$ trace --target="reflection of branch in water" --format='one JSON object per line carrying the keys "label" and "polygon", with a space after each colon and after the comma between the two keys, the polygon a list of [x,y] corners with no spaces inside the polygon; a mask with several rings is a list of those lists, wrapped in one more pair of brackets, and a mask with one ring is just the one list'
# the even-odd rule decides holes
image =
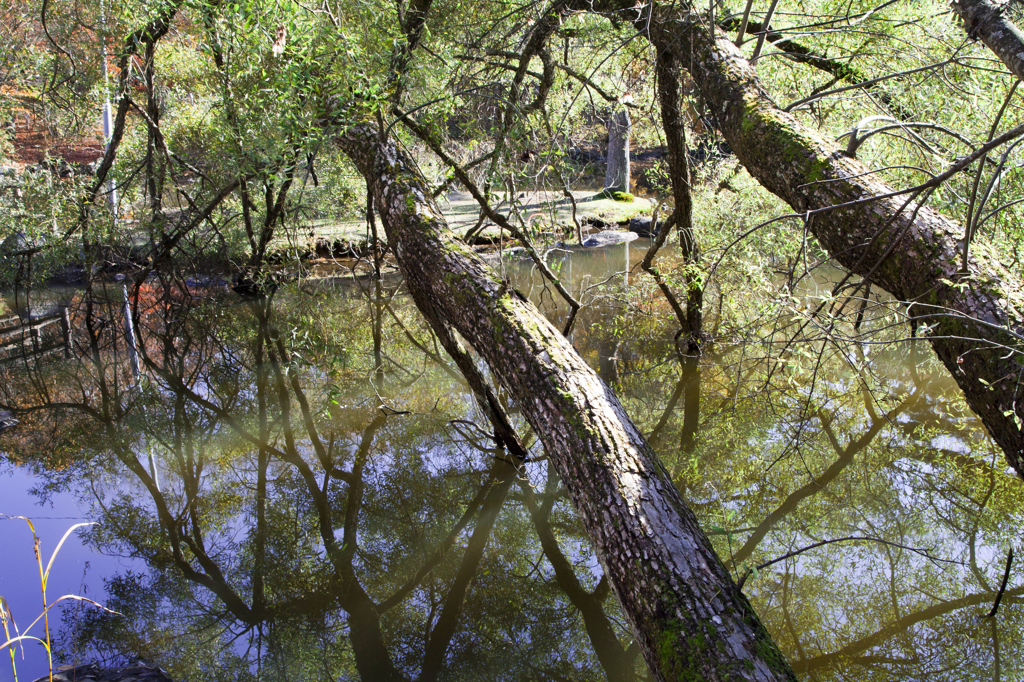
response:
{"label": "reflection of branch in water", "polygon": [[[696,446],[696,436],[700,423],[701,380],[700,363],[701,355],[680,355],[681,368],[678,382],[659,420],[648,436],[648,441],[655,450],[659,448],[664,437],[664,431],[680,399],[683,398],[683,422],[680,434],[680,448],[683,453],[692,453]],[[675,470],[670,474],[674,480],[679,472]],[[681,461],[680,466],[686,464]]]}
{"label": "reflection of branch in water", "polygon": [[972,525],[968,535],[969,563],[970,570],[980,585],[987,590],[992,589],[977,563],[977,537],[982,515],[996,488],[996,479],[993,466],[992,473],[988,476],[989,484],[982,499],[977,504],[977,512],[972,515]]}
{"label": "reflection of branch in water", "polygon": [[434,338],[441,342],[442,346],[457,365],[459,372],[454,371],[439,354],[432,351],[419,342],[402,322],[390,305],[386,303],[385,307],[413,345],[444,370],[447,374],[472,391],[477,402],[484,414],[491,423],[494,430],[494,437],[498,446],[507,448],[511,455],[521,462],[529,461],[528,453],[508,416],[507,411],[490,385],[485,379],[461,343],[447,326],[436,329]]}
{"label": "reflection of branch in water", "polygon": [[[916,624],[968,607],[986,603],[996,595],[987,591],[970,595],[958,599],[942,602],[906,615],[892,623],[887,627],[865,636],[848,644],[835,652],[814,657],[793,663],[793,668],[798,674],[807,673],[830,666],[836,661],[858,662],[858,654],[879,645],[896,634],[906,631]],[[1007,591],[1006,596],[1013,599],[1015,603],[1020,603],[1024,593],[1024,587]]]}
{"label": "reflection of branch in water", "polygon": [[[389,303],[386,308],[392,317],[397,326],[401,329],[411,343],[440,368],[450,377],[463,386],[468,388],[468,383],[463,375],[451,367],[445,359],[438,353],[428,348],[416,338],[408,328],[401,320]],[[436,337],[433,337],[435,341],[435,349],[436,347]]]}
{"label": "reflection of branch in water", "polygon": [[1001,678],[1001,665],[1000,646],[997,621],[994,619],[990,619],[990,624],[993,647],[994,669],[994,682],[1000,682]]}
{"label": "reflection of branch in water", "polygon": [[690,454],[694,452],[696,445],[696,436],[700,422],[701,384],[700,353],[693,353],[682,356],[682,375],[685,379],[683,424],[680,436],[680,445],[682,452]]}
{"label": "reflection of branch in water", "polygon": [[480,513],[466,548],[456,576],[450,587],[440,614],[428,637],[423,658],[422,670],[418,681],[429,682],[434,681],[443,670],[445,654],[458,625],[472,580],[475,576],[499,512],[503,505],[511,485],[516,478],[517,470],[511,463],[496,459],[492,466],[491,475],[493,482],[481,506]]}
{"label": "reflection of branch in water", "polygon": [[1014,554],[1012,546],[1008,551],[1004,573],[1000,587],[991,610],[985,617],[992,618],[996,615],[1005,592],[1013,561]]}
{"label": "reflection of branch in water", "polygon": [[788,565],[783,577],[781,607],[786,627],[794,643],[798,656],[798,661],[802,661],[806,659],[806,654],[802,644],[802,639],[799,635],[794,625],[789,605],[789,597],[791,593],[790,583],[793,576],[788,567]]}
{"label": "reflection of branch in water", "polygon": [[[112,421],[104,421],[102,425],[111,451],[139,480],[149,492],[153,500],[161,527],[171,547],[171,559],[187,579],[206,588],[220,599],[229,613],[240,621],[249,625],[256,624],[261,615],[254,612],[229,583],[218,565],[208,554],[200,532],[198,521],[193,512],[192,535],[185,532],[185,525],[172,514],[165,497],[157,488],[149,473],[139,462],[135,454],[122,439],[122,435]],[[203,570],[196,570],[183,551],[184,544]],[[115,528],[121,525],[117,515],[107,514],[106,523]],[[186,511],[192,508],[187,506]]]}
{"label": "reflection of branch in water", "polygon": [[433,326],[435,332],[442,345],[456,363],[469,385],[480,407],[492,425],[497,446],[506,448],[512,456],[521,462],[528,460],[528,454],[499,399],[461,343],[457,340],[451,327],[446,324],[440,323]]}
{"label": "reflection of branch in water", "polygon": [[539,538],[543,552],[553,569],[557,583],[572,603],[580,612],[589,638],[600,663],[609,681],[631,681],[636,679],[635,664],[639,651],[638,647],[623,648],[604,610],[604,604],[609,594],[610,584],[604,574],[593,591],[589,593],[580,582],[572,566],[561,550],[550,525],[550,517],[556,497],[558,479],[553,467],[549,465],[544,497],[539,505],[529,481],[520,480],[519,484]]}
{"label": "reflection of branch in water", "polygon": [[[143,425],[114,385],[108,392],[109,428],[96,435],[124,464],[105,458],[137,494],[110,506],[105,541],[114,538],[154,565],[149,586],[129,575],[124,582],[143,589],[148,604],[165,600],[169,608],[156,614],[137,608],[125,612],[160,635],[143,644],[153,649],[166,646],[166,634],[182,638],[181,651],[194,646],[229,658],[239,653],[238,665],[280,665],[291,642],[316,629],[326,657],[344,656],[352,677],[358,671],[366,679],[402,679],[425,653],[423,679],[467,653],[463,643],[491,636],[469,624],[478,602],[492,598],[473,586],[472,574],[490,563],[504,525],[483,517],[493,501],[496,516],[511,484],[507,478],[503,490],[437,476],[443,485],[454,485],[458,496],[440,493],[444,521],[419,521],[433,540],[406,559],[404,540],[378,532],[392,521],[375,515],[373,504],[384,497],[374,462],[385,461],[384,476],[407,474],[390,456],[403,455],[407,437],[433,448],[437,443],[420,428],[398,428],[394,417],[366,414],[361,425],[336,428],[337,410],[322,410],[319,392],[330,380],[298,361],[283,318],[272,317],[281,300],[266,299],[232,307],[225,323],[212,322],[207,309],[195,314],[178,304],[156,312],[142,304],[150,387],[145,397],[157,405]],[[168,475],[163,496],[146,480],[145,464],[131,461],[138,450],[138,426],[161,436],[168,453],[161,474]],[[568,602],[548,584],[533,594],[524,581],[526,597],[539,600],[561,619]],[[130,623],[105,631],[92,629],[85,635],[100,643],[134,641]],[[521,515],[513,519],[516,544],[536,548],[529,522]],[[587,642],[565,639],[589,669],[596,664]],[[398,575],[386,575],[379,546],[401,558]],[[491,380],[481,372],[478,379],[492,405],[503,409],[503,396],[483,382]],[[410,648],[393,634],[411,623],[418,630]],[[107,346],[97,349],[108,374],[118,369]],[[399,359],[414,368],[418,351],[407,345]],[[422,604],[436,587],[436,613]],[[95,383],[90,371],[81,371],[78,382]],[[475,493],[456,529],[449,528]],[[404,515],[405,502],[385,501]],[[570,610],[571,632],[582,629]],[[601,583],[598,596],[609,594],[608,580]],[[516,661],[523,671],[539,660]],[[505,472],[512,469],[501,460],[493,465]],[[542,621],[534,627],[547,632],[552,626]],[[501,534],[501,550],[507,549],[508,536]],[[434,632],[424,637],[421,620]],[[628,654],[639,664],[636,646]],[[434,548],[449,533],[443,547]]]}
{"label": "reflection of branch in water", "polygon": [[735,567],[749,558],[766,535],[784,517],[796,509],[803,500],[819,493],[848,466],[852,463],[856,455],[869,445],[882,428],[890,424],[898,415],[921,397],[920,391],[916,391],[879,419],[873,419],[869,428],[859,439],[853,440],[843,449],[831,426],[831,422],[823,413],[819,412],[819,419],[831,445],[839,457],[820,475],[790,494],[786,499],[759,524],[750,537],[729,560]]}
{"label": "reflection of branch in water", "polygon": [[669,421],[669,419],[674,412],[676,404],[682,395],[686,384],[686,374],[681,372],[679,379],[673,392],[669,398],[665,408],[657,423],[648,435],[647,439],[652,448],[656,450],[660,447],[663,432]]}
{"label": "reflection of branch in water", "polygon": [[[358,580],[352,564],[356,549],[357,520],[363,493],[363,472],[375,434],[389,417],[381,412],[365,429],[350,473],[336,467],[324,446],[297,371],[286,371],[281,365],[290,355],[270,323],[271,299],[255,302],[252,309],[258,323],[256,350],[256,387],[260,426],[259,437],[251,433],[226,408],[198,394],[187,382],[202,381],[199,374],[185,374],[186,364],[166,361],[178,351],[173,343],[164,343],[165,358],[143,357],[147,367],[163,380],[180,400],[187,400],[217,416],[219,420],[260,450],[257,489],[257,527],[254,539],[256,554],[252,577],[253,608],[249,607],[228,582],[217,563],[210,556],[203,541],[201,526],[190,501],[185,509],[192,509],[191,535],[171,514],[165,500],[131,452],[120,446],[113,424],[108,424],[116,454],[150,491],[164,532],[172,546],[175,564],[189,580],[207,588],[223,602],[231,615],[251,628],[294,611],[295,607],[330,603],[332,596],[348,615],[347,622],[357,668],[364,677],[386,680],[405,680],[393,663],[383,639],[377,608]],[[275,606],[265,606],[263,590],[266,539],[258,519],[265,518],[266,470],[270,454],[293,467],[300,476],[316,516],[319,536],[334,574],[323,593]],[[303,458],[293,424],[292,398],[298,403],[300,421],[324,471],[322,484],[314,470]],[[332,508],[331,477],[345,481],[349,486],[340,546],[335,535],[336,522]],[[281,414],[277,425],[286,441],[281,449],[269,443],[268,399],[275,394]],[[180,546],[187,547],[204,572],[196,571]]]}
{"label": "reflection of branch in water", "polygon": [[[186,502],[179,514],[173,514],[168,499],[160,490],[151,474],[141,465],[131,444],[134,437],[130,431],[126,440],[124,419],[129,415],[122,405],[117,378],[108,381],[105,351],[102,347],[103,324],[94,314],[92,289],[85,296],[86,324],[90,351],[88,364],[97,371],[95,377],[99,384],[99,405],[96,409],[84,404],[80,406],[101,427],[106,446],[148,491],[153,501],[160,526],[170,546],[170,558],[187,579],[205,587],[222,601],[229,614],[251,626],[263,616],[251,608],[229,583],[220,567],[211,557],[204,542],[197,509],[198,482],[203,460],[183,456],[182,447],[192,447],[195,442],[181,443],[182,434],[188,440],[193,436],[192,423],[184,413],[184,404],[177,401],[173,411],[176,433],[170,448],[182,469]],[[143,357],[148,367],[160,375],[171,375],[171,368],[183,373],[187,371],[181,352],[191,347],[191,339],[184,339],[178,347],[166,341],[163,345],[164,356],[160,365],[145,351]],[[121,519],[104,506],[105,515],[111,527],[118,528],[123,524]],[[197,570],[186,556],[186,547],[202,570]],[[186,525],[186,513],[192,523]],[[215,428],[214,423],[207,426],[211,430]],[[125,535],[130,538],[134,532],[129,532]],[[116,358],[111,367],[117,367]],[[164,312],[169,315],[169,305]]]}
{"label": "reflection of branch in water", "polygon": [[401,603],[437,566],[446,556],[450,549],[471,520],[477,515],[477,511],[496,483],[492,477],[481,486],[474,497],[467,506],[462,516],[445,537],[428,556],[412,578],[407,581],[391,596],[378,605],[378,612],[382,614]]}
{"label": "reflection of branch in water", "polygon": [[866,536],[846,536],[848,537],[837,538],[820,541],[790,552],[756,566],[756,568],[748,567],[737,583],[738,588],[742,589],[746,581],[755,570],[759,571],[785,560],[823,546],[836,543],[862,541],[880,543],[889,546],[910,551],[920,555],[932,561],[962,565],[962,562],[942,558],[934,556],[926,549],[912,547],[889,541],[881,538]]}

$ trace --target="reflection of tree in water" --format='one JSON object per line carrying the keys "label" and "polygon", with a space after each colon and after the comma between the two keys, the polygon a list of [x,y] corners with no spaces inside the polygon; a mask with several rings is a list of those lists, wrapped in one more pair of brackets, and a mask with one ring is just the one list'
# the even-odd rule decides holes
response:
{"label": "reflection of tree in water", "polygon": [[[129,572],[109,583],[110,605],[128,617],[82,612],[72,630],[76,643],[108,656],[141,656],[171,662],[183,677],[207,678],[255,674],[261,669],[275,677],[339,676],[384,679],[491,677],[496,671],[513,676],[599,678],[604,659],[620,650],[615,679],[634,679],[636,654],[624,659],[623,630],[604,612],[609,590],[597,582],[563,494],[553,490],[534,494],[525,478],[517,488],[543,510],[537,522],[545,528],[543,552],[522,499],[507,501],[523,465],[497,446],[460,387],[439,370],[418,319],[386,303],[395,293],[376,291],[367,317],[358,298],[318,311],[318,301],[262,300],[226,307],[183,302],[184,291],[146,302],[137,314],[149,384],[137,396],[123,377],[108,381],[119,358],[109,345],[114,311],[88,340],[96,373],[52,382],[71,394],[73,384],[98,378],[99,389],[76,408],[95,432],[89,453],[107,456],[77,464],[92,480],[103,522],[89,537],[98,546],[142,559],[155,569],[145,574]],[[159,482],[145,469],[143,450],[155,447],[162,461]],[[600,657],[583,644],[594,627],[603,638]],[[544,551],[561,557],[554,576],[540,564]],[[572,607],[585,594],[586,627]],[[380,324],[388,307],[401,326]],[[374,353],[355,351],[371,335]],[[568,579],[575,590],[570,598],[557,586]],[[326,366],[304,364],[312,357],[330,359]],[[563,549],[555,537],[566,534],[572,539]],[[400,343],[407,332],[417,343]]]}
{"label": "reflection of tree in water", "polygon": [[[702,427],[701,461],[691,468],[681,449],[678,483],[690,491],[687,500],[699,510],[727,564],[741,581],[773,635],[790,655],[795,670],[811,679],[990,679],[998,664],[1007,673],[1005,636],[1000,656],[991,638],[992,626],[982,618],[996,596],[1005,548],[1017,541],[1022,490],[1019,481],[1001,467],[1000,455],[978,432],[976,422],[962,421],[959,401],[904,368],[888,366],[883,385],[862,374],[838,373],[825,363],[804,377],[797,376],[791,390],[762,393],[737,401],[736,371],[719,372],[703,389],[720,397]],[[998,629],[1006,634],[1019,632],[1021,613],[1016,609],[997,620]],[[987,552],[982,570],[971,566],[983,534]],[[959,441],[938,438],[937,425],[952,426]],[[1019,605],[1023,591],[1019,586],[1005,595]],[[819,383],[815,391],[807,391],[808,379]]]}
{"label": "reflection of tree in water", "polygon": [[[492,429],[457,371],[441,358],[454,339],[435,340],[394,289],[308,291],[240,304],[197,298],[170,281],[140,289],[138,317],[147,381],[136,391],[125,360],[117,296],[84,301],[77,314],[93,316],[76,339],[82,360],[73,373],[51,368],[7,376],[5,402],[42,408],[27,415],[33,427],[7,436],[11,451],[37,457],[55,487],[86,479],[103,517],[89,538],[97,546],[147,563],[108,582],[109,602],[125,619],[82,610],[69,618],[64,642],[113,658],[151,657],[190,678],[492,679],[634,679],[644,668],[557,478],[542,461],[519,463],[490,436]],[[613,340],[588,322],[585,311],[580,326],[595,359],[614,356],[619,391],[710,533],[776,639],[807,679],[1008,679],[1020,672],[1021,588],[1012,580],[996,620],[982,619],[996,596],[1004,554],[1019,529],[1021,484],[1001,470],[998,452],[987,461],[977,454],[989,448],[953,399],[920,376],[893,372],[887,392],[867,378],[821,362],[812,375],[764,375],[760,364],[721,357],[675,362],[666,347],[641,335]],[[145,465],[149,447],[160,455],[159,484]],[[502,403],[516,426],[515,407]],[[471,357],[458,366],[472,372]]]}
{"label": "reflection of tree in water", "polygon": [[[627,334],[615,353],[622,359],[615,390],[653,443],[734,576],[742,582],[763,621],[801,675],[811,679],[1009,679],[1020,674],[1021,580],[1011,578],[1005,598],[1016,606],[992,619],[984,619],[997,595],[1008,548],[1018,543],[1023,490],[943,372],[905,343],[878,350],[885,333],[869,331],[872,346],[843,345],[830,338],[800,339],[799,355],[763,349],[771,343],[794,347],[794,334],[777,320],[752,318],[740,324],[700,359],[697,378],[655,345],[666,336]],[[617,323],[619,329],[633,330],[628,319]]]}

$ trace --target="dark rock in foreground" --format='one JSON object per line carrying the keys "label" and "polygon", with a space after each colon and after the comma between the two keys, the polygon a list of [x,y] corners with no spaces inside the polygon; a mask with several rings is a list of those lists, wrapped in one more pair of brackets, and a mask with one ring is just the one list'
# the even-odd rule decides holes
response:
{"label": "dark rock in foreground", "polygon": [[[141,665],[119,668],[102,668],[96,663],[75,666],[71,665],[61,666],[54,670],[53,682],[174,682],[159,668]],[[52,678],[48,675],[38,679],[34,682],[48,682]]]}

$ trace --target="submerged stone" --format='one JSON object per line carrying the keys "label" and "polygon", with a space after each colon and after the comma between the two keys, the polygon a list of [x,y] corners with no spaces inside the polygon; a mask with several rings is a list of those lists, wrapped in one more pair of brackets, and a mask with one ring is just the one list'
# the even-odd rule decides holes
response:
{"label": "submerged stone", "polygon": [[0,433],[16,426],[19,422],[12,413],[6,410],[0,410]]}

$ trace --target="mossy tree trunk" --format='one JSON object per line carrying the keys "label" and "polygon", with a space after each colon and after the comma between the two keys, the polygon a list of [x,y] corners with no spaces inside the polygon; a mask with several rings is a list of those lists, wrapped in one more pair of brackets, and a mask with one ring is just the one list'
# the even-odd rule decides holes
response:
{"label": "mossy tree trunk", "polygon": [[700,251],[693,225],[689,160],[679,85],[680,76],[672,50],[659,48],[657,65],[658,93],[664,135],[668,152],[668,165],[675,206],[674,212],[668,221],[675,224],[679,237],[679,248],[684,261],[684,280],[686,287],[686,317],[687,351],[690,356],[699,354],[703,323],[703,285],[697,268],[700,257]]}
{"label": "mossy tree trunk", "polygon": [[533,305],[517,296],[478,256],[450,232],[416,166],[392,141],[382,140],[374,127],[368,125],[350,127],[339,136],[342,147],[369,182],[387,234],[416,305],[435,329],[455,328],[479,353],[538,434],[553,465],[559,473],[653,673],[659,679],[742,680],[794,680],[792,670],[733,581],[658,460],[611,391],[568,342]]}

